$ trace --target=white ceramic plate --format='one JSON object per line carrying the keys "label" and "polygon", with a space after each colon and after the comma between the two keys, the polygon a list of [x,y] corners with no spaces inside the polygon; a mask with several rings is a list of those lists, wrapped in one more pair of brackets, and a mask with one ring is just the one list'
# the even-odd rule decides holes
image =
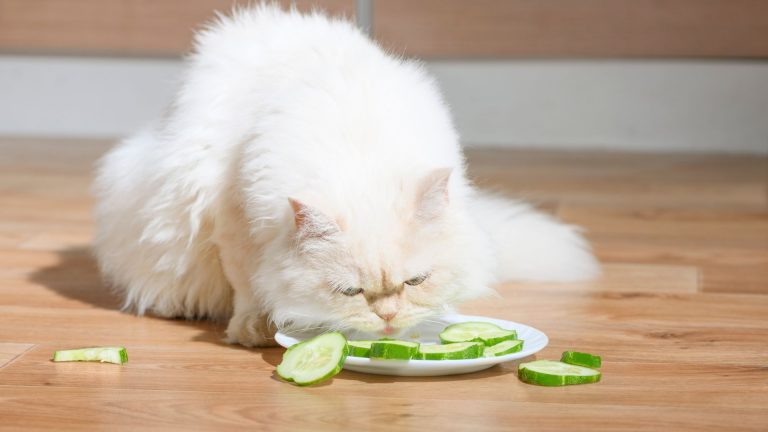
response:
{"label": "white ceramic plate", "polygon": [[[438,335],[447,325],[462,322],[477,321],[494,323],[505,329],[517,330],[518,338],[524,340],[524,347],[522,351],[502,356],[495,357],[461,360],[379,360],[357,357],[347,357],[344,365],[344,369],[360,372],[384,375],[417,376],[432,376],[468,373],[486,369],[497,364],[529,356],[543,349],[548,343],[548,338],[544,333],[532,327],[509,321],[478,316],[471,316],[454,314],[440,317],[433,322],[425,322],[409,330],[399,338],[417,341],[421,343],[440,343]],[[314,336],[318,333],[312,331],[287,334],[278,331],[274,339],[282,346],[288,347]],[[347,338],[353,340],[377,339],[381,336],[368,334],[361,332],[347,332]]]}

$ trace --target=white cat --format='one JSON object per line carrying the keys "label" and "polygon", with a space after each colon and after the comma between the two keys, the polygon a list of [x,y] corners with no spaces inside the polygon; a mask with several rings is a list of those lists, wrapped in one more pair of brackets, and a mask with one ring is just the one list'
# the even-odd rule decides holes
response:
{"label": "white cat", "polygon": [[432,79],[419,64],[386,54],[348,22],[260,5],[222,18],[199,34],[179,93],[167,116],[154,127],[129,138],[103,157],[95,181],[97,230],[95,244],[101,270],[125,296],[125,308],[167,317],[205,317],[228,320],[227,340],[249,346],[269,345],[276,326],[312,327],[325,324],[393,335],[429,316],[442,313],[461,301],[488,293],[493,280],[510,279],[566,281],[593,277],[599,268],[577,228],[561,224],[524,204],[478,193],[467,181],[462,151],[447,108]]}

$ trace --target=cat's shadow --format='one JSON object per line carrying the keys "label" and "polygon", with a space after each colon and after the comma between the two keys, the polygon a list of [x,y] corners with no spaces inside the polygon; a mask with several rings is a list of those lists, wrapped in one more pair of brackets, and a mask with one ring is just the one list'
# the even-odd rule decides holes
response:
{"label": "cat's shadow", "polygon": [[105,309],[117,310],[121,307],[118,297],[105,286],[101,278],[97,265],[89,247],[79,246],[57,251],[58,259],[54,264],[36,269],[29,277],[30,281],[39,284],[64,297]]}
{"label": "cat's shadow", "polygon": [[[42,286],[66,298],[89,304],[98,308],[118,311],[121,306],[121,300],[104,282],[98,269],[96,261],[90,248],[82,246],[57,251],[58,259],[55,264],[39,268],[29,275],[29,280]],[[159,320],[176,325],[190,326],[196,328],[200,332],[191,339],[197,342],[206,342],[233,349],[249,349],[241,346],[228,344],[223,341],[223,335],[224,325],[206,320],[169,319],[147,315],[140,319]]]}
{"label": "cat's shadow", "polygon": [[[91,250],[87,247],[74,247],[58,251],[58,262],[35,271],[29,276],[29,280],[41,285],[62,296],[103,309],[112,310],[120,310],[120,298],[108,288],[102,279]],[[283,350],[279,348],[268,348],[258,349],[229,344],[223,340],[224,325],[206,320],[171,319],[149,316],[145,316],[140,319],[160,320],[177,325],[190,326],[200,331],[192,339],[192,341],[215,344],[227,349],[251,351],[261,356],[262,360],[273,366],[277,366],[281,362]],[[517,361],[492,367],[483,371],[460,375],[414,377],[374,375],[345,370],[333,379],[339,380],[348,380],[376,384],[398,382],[451,381],[459,381],[504,375],[517,372]]]}

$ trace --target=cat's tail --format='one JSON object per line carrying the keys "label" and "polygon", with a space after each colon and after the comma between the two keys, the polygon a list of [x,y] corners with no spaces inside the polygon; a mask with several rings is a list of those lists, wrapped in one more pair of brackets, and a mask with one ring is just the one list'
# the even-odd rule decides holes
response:
{"label": "cat's tail", "polygon": [[563,224],[552,217],[536,210],[529,204],[484,192],[479,192],[472,198],[470,211],[482,229],[487,233],[497,258],[496,279],[500,281],[514,280],[563,282],[592,279],[600,274],[600,266],[592,254],[588,243],[582,235],[579,227]]}

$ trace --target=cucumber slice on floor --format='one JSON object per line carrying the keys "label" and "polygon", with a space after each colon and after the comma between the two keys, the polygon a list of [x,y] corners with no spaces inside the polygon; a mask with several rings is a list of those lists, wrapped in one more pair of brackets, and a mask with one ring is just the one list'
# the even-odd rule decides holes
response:
{"label": "cucumber slice on floor", "polygon": [[399,340],[388,340],[386,341],[375,341],[371,344],[370,353],[370,358],[383,359],[393,359],[406,360],[411,359],[417,356],[419,347],[419,343]]}
{"label": "cucumber slice on floor", "polygon": [[505,340],[512,340],[517,338],[517,333],[513,330],[505,330],[494,324],[483,322],[465,322],[451,325],[447,327],[440,334],[441,343],[447,343],[470,342],[470,341],[481,342],[488,346],[494,345]]}
{"label": "cucumber slice on floor", "polygon": [[579,384],[584,384],[598,382],[601,377],[601,373],[594,369],[584,367],[551,360],[538,360],[533,362],[523,363],[519,365],[518,375],[521,380],[527,383],[544,386],[561,386]]}
{"label": "cucumber slice on floor", "polygon": [[561,361],[565,363],[591,368],[601,368],[601,357],[596,355],[572,351],[566,351],[562,353]]}
{"label": "cucumber slice on floor", "polygon": [[523,349],[524,343],[522,340],[507,340],[485,348],[484,353],[484,357],[492,357],[505,355],[521,351]]}
{"label": "cucumber slice on floor", "polygon": [[56,351],[53,356],[53,362],[60,362],[83,361],[104,362],[118,364],[122,364],[128,361],[127,350],[123,347],[92,347],[87,348],[64,350]]}
{"label": "cucumber slice on floor", "polygon": [[420,345],[417,358],[425,360],[448,360],[471,359],[482,357],[483,353],[484,345],[478,342],[464,342],[460,343],[455,343],[439,345]]}
{"label": "cucumber slice on floor", "polygon": [[340,372],[347,355],[347,340],[341,333],[333,332],[320,335],[292,346],[284,353],[282,362],[277,367],[277,374],[282,378],[301,386],[311,385],[328,379]]}
{"label": "cucumber slice on floor", "polygon": [[347,346],[348,356],[357,357],[370,357],[370,353],[371,345],[374,341],[367,341],[364,340],[360,341],[348,341]]}

